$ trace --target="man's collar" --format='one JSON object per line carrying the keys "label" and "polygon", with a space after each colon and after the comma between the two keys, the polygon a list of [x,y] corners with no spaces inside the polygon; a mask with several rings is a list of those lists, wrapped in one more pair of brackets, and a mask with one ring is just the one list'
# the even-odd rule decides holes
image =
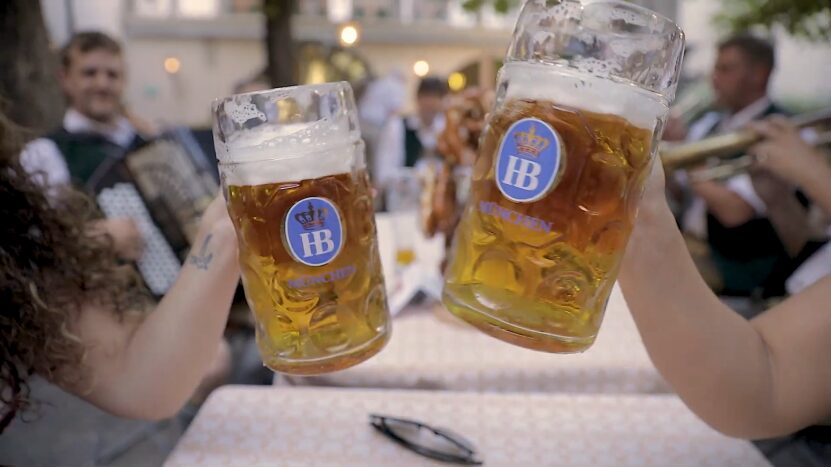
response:
{"label": "man's collar", "polygon": [[428,128],[423,128],[421,118],[416,114],[406,117],[408,127],[416,131],[441,132],[445,126],[445,115],[442,113],[438,113],[435,117],[430,127]]}
{"label": "man's collar", "polygon": [[101,135],[117,145],[126,148],[132,143],[136,135],[136,130],[125,116],[120,116],[113,124],[107,125],[93,120],[70,107],[65,114],[63,121],[64,129],[71,133],[93,133]]}
{"label": "man's collar", "polygon": [[743,127],[762,116],[772,104],[771,100],[766,96],[762,97],[734,114],[725,116],[721,128],[724,131],[730,131],[737,130]]}

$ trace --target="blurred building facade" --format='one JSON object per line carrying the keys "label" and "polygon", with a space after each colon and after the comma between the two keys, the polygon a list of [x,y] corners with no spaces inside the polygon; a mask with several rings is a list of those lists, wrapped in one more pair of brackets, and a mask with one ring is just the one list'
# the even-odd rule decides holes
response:
{"label": "blurred building facade", "polygon": [[[100,29],[124,40],[130,76],[127,102],[137,113],[160,122],[202,126],[209,124],[209,104],[216,97],[227,95],[236,84],[265,68],[264,27],[260,0],[41,0],[55,44],[60,46],[72,31]],[[461,0],[299,0],[293,22],[294,39],[300,44],[301,82],[314,82],[346,76],[355,82],[368,75],[381,76],[396,69],[406,76],[409,89],[413,92],[418,81],[413,64],[424,60],[429,66],[429,73],[445,76],[461,70],[469,83],[491,85],[496,68],[509,40],[517,11],[502,16],[487,7],[475,15],[463,10]],[[777,34],[780,67],[774,82],[774,96],[792,102],[831,102],[831,90],[824,81],[831,72],[831,49],[828,45],[808,44]],[[706,77],[715,54],[713,47],[720,36],[710,20],[719,7],[719,0],[639,0],[643,4],[680,21],[693,48],[686,67],[693,73]],[[344,23],[356,26],[360,37],[353,47],[341,48],[339,34]]]}
{"label": "blurred building facade", "polygon": [[[772,79],[771,96],[786,107],[797,109],[831,105],[831,88],[828,84],[828,76],[831,76],[831,43],[814,43],[792,37],[779,27],[774,32],[772,38],[776,46],[777,69]],[[678,2],[678,21],[686,33],[687,41],[692,47],[685,60],[685,66],[688,72],[705,77],[709,74],[716,56],[716,45],[722,36],[713,21],[713,17],[719,12],[725,2],[719,0],[683,0]]]}
{"label": "blurred building facade", "polygon": [[[42,0],[49,28],[57,45],[63,44],[71,30],[101,29],[121,39],[125,44],[129,73],[128,104],[138,113],[154,120],[198,126],[209,124],[209,106],[212,99],[229,94],[235,83],[254,75],[265,68],[264,23],[258,0]],[[444,76],[482,61],[490,65],[482,68],[494,75],[493,60],[503,55],[515,17],[487,11],[477,15],[465,12],[460,1],[416,0],[356,0],[352,1],[300,0],[293,24],[294,39],[300,44],[301,82],[319,82],[332,78],[326,69],[333,65],[352,70],[356,80],[363,75],[382,76],[396,69],[407,77],[408,86],[413,94],[418,80],[412,68],[417,61],[427,61],[430,73]],[[339,25],[349,20],[359,28],[360,40],[353,48],[339,48]],[[171,58],[176,60],[175,73],[165,66]]]}

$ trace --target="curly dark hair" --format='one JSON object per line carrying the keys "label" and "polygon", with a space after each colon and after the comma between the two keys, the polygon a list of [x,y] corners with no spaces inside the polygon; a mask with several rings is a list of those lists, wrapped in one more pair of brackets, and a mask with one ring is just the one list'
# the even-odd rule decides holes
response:
{"label": "curly dark hair", "polygon": [[20,413],[31,407],[27,378],[36,373],[64,387],[82,387],[88,384],[83,363],[86,347],[71,330],[83,307],[91,304],[108,308],[119,317],[131,310],[142,310],[147,299],[133,268],[118,265],[110,236],[92,231],[88,224],[99,216],[94,203],[81,193],[70,189],[48,196],[37,174],[29,175],[21,165],[19,158],[23,133],[0,112],[0,251],[0,391],[0,433]]}

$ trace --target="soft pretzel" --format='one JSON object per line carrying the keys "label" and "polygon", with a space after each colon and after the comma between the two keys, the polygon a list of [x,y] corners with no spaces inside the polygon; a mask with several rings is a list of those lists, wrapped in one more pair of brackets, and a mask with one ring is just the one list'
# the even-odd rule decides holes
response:
{"label": "soft pretzel", "polygon": [[423,226],[428,236],[432,236],[439,232],[444,233],[449,242],[460,216],[461,207],[457,200],[457,189],[454,174],[459,166],[471,166],[477,154],[479,138],[485,126],[486,109],[490,95],[477,89],[472,89],[452,97],[446,112],[446,126],[438,139],[437,150],[442,159],[440,164],[432,167],[426,181],[423,204]]}

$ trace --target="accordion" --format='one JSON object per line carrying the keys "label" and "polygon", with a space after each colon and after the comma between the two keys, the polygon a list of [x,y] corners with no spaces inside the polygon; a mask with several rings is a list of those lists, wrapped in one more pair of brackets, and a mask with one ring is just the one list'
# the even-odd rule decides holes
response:
{"label": "accordion", "polygon": [[199,145],[188,128],[175,128],[167,131],[154,140],[138,145],[121,157],[107,159],[87,182],[87,188],[95,194],[99,206],[107,218],[128,217],[135,221],[145,241],[145,248],[137,266],[149,289],[157,296],[163,295],[177,277],[183,261],[195,238],[201,215],[218,192],[218,178],[215,166]]}

